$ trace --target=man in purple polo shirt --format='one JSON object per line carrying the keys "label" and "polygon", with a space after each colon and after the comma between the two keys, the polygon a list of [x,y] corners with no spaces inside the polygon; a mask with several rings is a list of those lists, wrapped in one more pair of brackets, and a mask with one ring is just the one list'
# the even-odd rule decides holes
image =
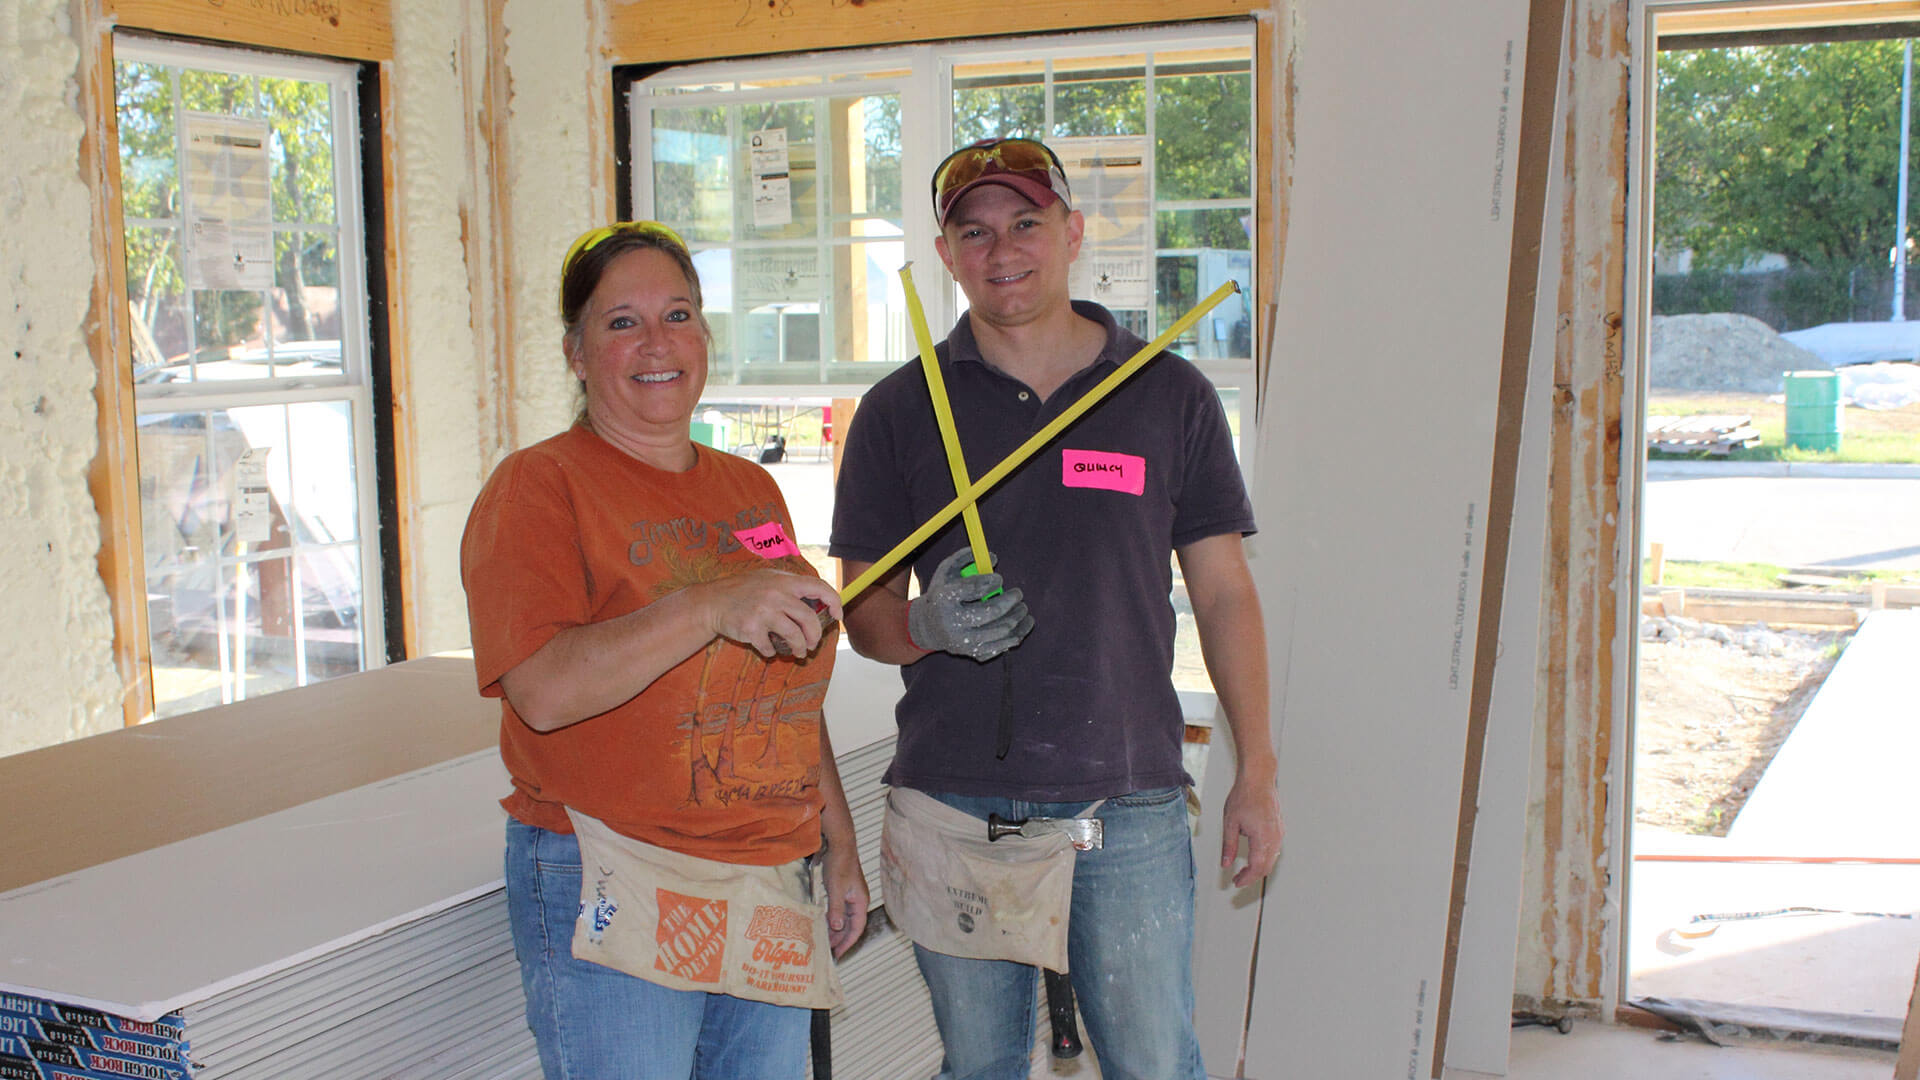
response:
{"label": "man in purple polo shirt", "polygon": [[[1242,541],[1255,527],[1223,410],[1212,385],[1183,358],[1163,353],[978,503],[996,572],[967,576],[967,539],[958,521],[923,545],[912,564],[921,592],[909,603],[904,565],[846,608],[848,639],[862,655],[902,666],[905,691],[897,707],[898,747],[886,780],[978,818],[1073,817],[1099,799],[1105,846],[1075,855],[1067,950],[1083,1016],[1106,1080],[1205,1080],[1192,1021],[1191,957],[1194,878],[1181,753],[1185,724],[1170,674],[1174,646],[1171,558],[1177,555],[1196,617],[1205,662],[1231,730],[1237,777],[1223,804],[1223,868],[1248,844],[1236,885],[1270,873],[1281,845],[1263,624]],[[1067,276],[1085,227],[1057,158],[1038,141],[1009,139],[982,141],[950,155],[933,177],[939,253],[971,305],[937,352],[970,476],[980,476],[1146,344],[1096,304],[1070,300]],[[916,363],[883,378],[863,400],[848,431],[830,547],[851,580],[955,496],[924,373]],[[1024,1079],[1033,1038],[1036,969],[1023,963],[954,956],[915,944],[946,1050],[942,1080]]]}

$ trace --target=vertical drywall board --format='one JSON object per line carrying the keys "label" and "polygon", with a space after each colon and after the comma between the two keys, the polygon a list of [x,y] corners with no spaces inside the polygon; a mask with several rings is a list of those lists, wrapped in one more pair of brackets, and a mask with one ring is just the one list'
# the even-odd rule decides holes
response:
{"label": "vertical drywall board", "polygon": [[[1268,618],[1286,848],[1263,901],[1246,1036],[1246,1077],[1331,1076],[1356,1079],[1428,1075],[1444,954],[1502,354],[1527,3],[1521,0],[1422,8],[1371,0],[1312,0],[1299,5],[1291,213],[1257,468],[1256,507],[1264,529],[1256,575]],[[1205,988],[1207,1007],[1234,1007],[1230,970]],[[1205,918],[1231,907],[1232,897],[1210,893]],[[1223,1048],[1207,1047],[1214,1072],[1224,1074]]]}
{"label": "vertical drywall board", "polygon": [[[1524,419],[1516,478],[1509,558],[1483,759],[1483,769],[1457,960],[1454,998],[1444,1054],[1446,1067],[1496,1075],[1506,1074],[1510,1048],[1512,1002],[1524,869],[1525,824],[1535,712],[1545,546],[1552,378],[1556,339],[1561,248],[1556,244],[1541,244]],[[1563,126],[1557,105],[1543,220],[1557,223],[1562,215]]]}

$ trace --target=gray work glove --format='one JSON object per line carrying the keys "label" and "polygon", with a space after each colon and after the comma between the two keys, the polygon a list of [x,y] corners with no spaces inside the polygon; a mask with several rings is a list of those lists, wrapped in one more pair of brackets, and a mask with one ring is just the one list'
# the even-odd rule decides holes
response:
{"label": "gray work glove", "polygon": [[1004,586],[999,573],[961,574],[971,561],[970,548],[960,548],[942,560],[922,594],[910,603],[906,617],[910,641],[918,648],[970,657],[978,661],[990,660],[1019,644],[1032,628],[1033,620],[1018,588],[1009,588],[989,597]]}

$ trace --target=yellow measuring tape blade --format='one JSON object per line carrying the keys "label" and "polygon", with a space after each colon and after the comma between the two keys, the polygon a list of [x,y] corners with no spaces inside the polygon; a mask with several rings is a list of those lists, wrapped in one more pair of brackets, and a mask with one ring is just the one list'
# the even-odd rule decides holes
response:
{"label": "yellow measuring tape blade", "polygon": [[[908,262],[899,271],[933,407],[957,496],[971,485],[935,348],[920,299],[915,288]],[[977,506],[969,502],[963,509],[963,519],[978,572],[986,573],[993,569]]]}
{"label": "yellow measuring tape blade", "polygon": [[989,470],[871,566],[839,591],[842,604],[848,603],[961,513],[1113,391],[1228,296],[1240,291],[1237,281],[1228,280],[1059,415]]}

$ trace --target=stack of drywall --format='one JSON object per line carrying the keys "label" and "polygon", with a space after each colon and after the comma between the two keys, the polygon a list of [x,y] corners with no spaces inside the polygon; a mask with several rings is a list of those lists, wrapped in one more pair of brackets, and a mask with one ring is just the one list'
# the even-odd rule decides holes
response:
{"label": "stack of drywall", "polygon": [[499,873],[501,816],[493,797],[506,784],[496,753],[486,751],[0,895],[0,953],[11,958],[0,979],[20,1022],[0,1024],[12,1033],[2,1076],[106,1075],[184,1078],[183,1056],[202,1080],[231,1076],[452,1078],[539,1075],[507,926]]}
{"label": "stack of drywall", "polygon": [[204,1080],[244,1076],[323,1077],[371,1076],[433,1078],[539,1076],[537,1056],[522,1017],[522,994],[507,932],[503,893],[495,892],[228,991],[149,1023],[54,1001],[11,995],[0,996],[0,1028],[17,1034],[0,1058],[0,1077],[141,1076],[164,1080],[191,1076]]}
{"label": "stack of drywall", "polygon": [[[509,785],[491,738],[498,707],[472,696],[470,662],[434,659],[407,663],[268,698],[7,759],[0,771],[0,880],[16,886],[0,893],[0,1080],[48,1080],[99,1076],[336,1078],[372,1076],[410,1080],[539,1076],[501,894],[502,813],[496,801]],[[838,1078],[850,1080],[932,1074],[940,1056],[929,1004],[906,939],[881,924],[841,967],[848,1002],[833,1014]],[[883,771],[893,751],[889,699],[898,692],[897,673],[846,654],[827,703],[869,880],[877,887]],[[330,768],[357,784],[314,799],[310,774]],[[387,772],[427,742],[447,750],[438,764]],[[190,836],[186,829],[213,819],[230,823]]]}

